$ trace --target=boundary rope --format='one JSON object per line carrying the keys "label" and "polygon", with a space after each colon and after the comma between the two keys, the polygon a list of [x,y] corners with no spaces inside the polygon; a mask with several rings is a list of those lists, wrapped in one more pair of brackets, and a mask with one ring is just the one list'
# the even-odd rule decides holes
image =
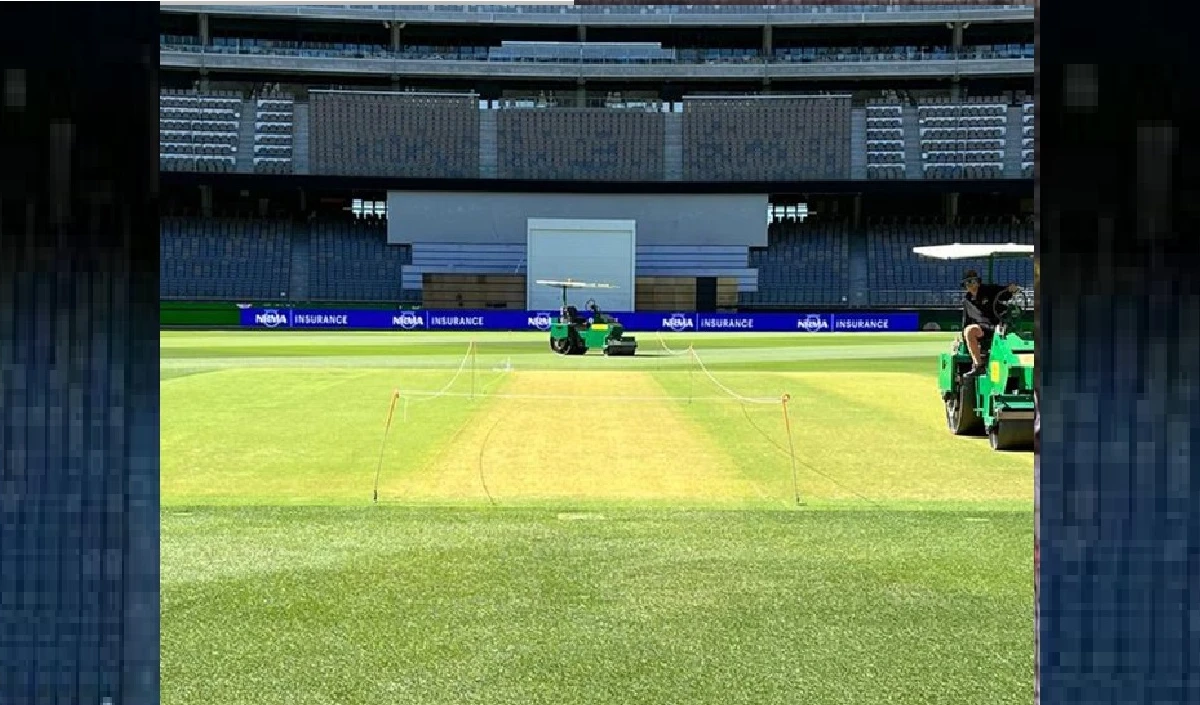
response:
{"label": "boundary rope", "polygon": [[[644,402],[666,402],[711,401],[715,402],[746,403],[745,398],[732,398],[726,395],[716,396],[671,396],[667,395],[653,396],[589,395],[530,394],[512,393],[482,394],[476,393],[476,398],[569,401],[573,400],[582,402],[601,401]],[[406,391],[402,390],[399,394],[416,398],[423,397],[427,400],[435,398],[471,398],[470,392],[436,392]],[[779,404],[779,398],[769,400],[763,399],[752,400],[758,404]]]}
{"label": "boundary rope", "polygon": [[689,354],[692,350],[690,345],[687,350],[678,351],[674,350],[668,346],[660,331],[656,331],[656,337],[662,348],[671,356],[679,356]]}
{"label": "boundary rope", "polygon": [[407,409],[408,397],[422,397],[418,399],[414,398],[413,403],[420,401],[428,401],[441,396],[448,394],[447,389],[448,391],[462,374],[468,362],[472,359],[475,343],[471,342],[459,365],[451,379],[439,390],[419,395],[414,394],[401,390],[399,395],[405,398],[405,404]]}
{"label": "boundary rope", "polygon": [[770,404],[772,405],[780,403],[779,397],[747,397],[731,389],[723,384],[710,372],[694,349],[688,348],[692,358],[695,361],[699,368],[715,386],[728,395],[733,398],[744,403],[753,404]]}

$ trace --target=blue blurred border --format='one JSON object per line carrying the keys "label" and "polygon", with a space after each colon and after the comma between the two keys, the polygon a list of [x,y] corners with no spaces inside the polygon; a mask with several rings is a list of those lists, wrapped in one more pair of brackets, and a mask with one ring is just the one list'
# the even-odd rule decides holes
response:
{"label": "blue blurred border", "polygon": [[158,376],[156,155],[158,6],[144,3],[12,3],[0,8],[0,133],[6,178],[0,180],[0,529],[0,705],[59,703],[141,705],[159,702]]}
{"label": "blue blurred border", "polygon": [[1200,360],[1200,289],[1197,285],[1196,177],[1186,155],[1197,139],[1197,86],[1187,27],[1165,3],[1094,3],[1084,7],[1048,2],[1039,9],[1038,192],[1040,215],[1040,401],[1043,426],[1039,442],[1040,698],[1046,703],[1200,703],[1200,477],[1195,449],[1200,438],[1200,395],[1196,385]]}

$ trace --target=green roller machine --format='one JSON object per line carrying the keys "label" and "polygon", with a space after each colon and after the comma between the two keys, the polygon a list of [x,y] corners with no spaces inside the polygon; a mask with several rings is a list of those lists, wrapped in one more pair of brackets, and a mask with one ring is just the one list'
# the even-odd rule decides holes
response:
{"label": "green roller machine", "polygon": [[[977,377],[963,376],[973,367],[969,351],[960,333],[950,351],[940,354],[938,383],[945,410],[946,423],[952,434],[963,436],[987,435],[993,450],[1032,449],[1034,432],[1034,353],[1032,297],[1022,289],[1010,298],[993,301],[993,311],[1000,322],[983,352],[986,372]],[[987,260],[987,282],[994,282],[994,261],[999,258],[1032,257],[1034,249],[1031,245],[1004,244],[1000,245],[955,244],[951,245],[913,248],[917,254],[944,260]]]}
{"label": "green roller machine", "polygon": [[585,304],[589,315],[582,315],[576,307],[568,304],[567,293],[569,289],[615,289],[613,285],[600,283],[576,282],[568,279],[564,281],[552,280],[536,280],[537,284],[559,288],[562,292],[562,304],[559,315],[550,325],[550,349],[559,355],[584,355],[591,349],[601,349],[604,355],[615,356],[633,356],[638,346],[634,337],[625,335],[625,330],[616,318],[602,312],[594,300],[590,298]]}

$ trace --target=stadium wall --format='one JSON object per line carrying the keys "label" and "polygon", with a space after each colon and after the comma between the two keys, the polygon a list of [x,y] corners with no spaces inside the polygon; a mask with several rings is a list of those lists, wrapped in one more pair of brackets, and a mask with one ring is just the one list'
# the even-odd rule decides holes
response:
{"label": "stadium wall", "polygon": [[525,245],[528,218],[633,220],[637,222],[639,245],[703,247],[708,246],[766,247],[768,196],[764,194],[709,195],[705,194],[619,194],[474,193],[422,191],[392,192],[388,194],[388,243],[409,244],[432,242],[467,244],[498,244]]}
{"label": "stadium wall", "polygon": [[[228,302],[179,302],[160,303],[160,326],[165,329],[261,329],[266,327],[244,322],[248,312],[275,311],[285,314],[292,311],[365,312],[368,317],[377,317],[385,315],[400,315],[402,311],[417,313],[421,310],[411,306],[355,304],[320,302],[279,302],[263,301],[238,303]],[[962,313],[957,309],[840,309],[831,315],[846,317],[875,317],[916,316],[916,329],[924,331],[955,330]],[[807,316],[814,313],[827,316],[832,314],[817,310],[796,309],[790,315]],[[513,330],[536,329],[536,326],[513,326]],[[691,316],[692,312],[686,310],[679,312]],[[522,313],[517,311],[507,311],[509,315]],[[451,310],[441,312],[450,315],[456,312]],[[469,313],[469,309],[463,309],[462,313]],[[666,308],[654,313],[664,313]],[[344,329],[356,329],[354,325]],[[405,330],[401,326],[393,330]]]}

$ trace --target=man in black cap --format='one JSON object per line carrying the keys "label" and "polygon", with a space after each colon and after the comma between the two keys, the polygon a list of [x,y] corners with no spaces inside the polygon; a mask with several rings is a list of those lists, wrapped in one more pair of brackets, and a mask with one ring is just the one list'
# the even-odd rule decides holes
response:
{"label": "man in black cap", "polygon": [[989,340],[999,322],[995,305],[996,301],[1005,301],[1021,289],[1015,284],[1010,284],[1006,287],[992,284],[984,285],[977,272],[969,268],[964,274],[960,283],[964,288],[962,329],[964,338],[972,359],[973,367],[966,375],[972,377],[978,376],[985,371],[982,349],[984,340]]}

